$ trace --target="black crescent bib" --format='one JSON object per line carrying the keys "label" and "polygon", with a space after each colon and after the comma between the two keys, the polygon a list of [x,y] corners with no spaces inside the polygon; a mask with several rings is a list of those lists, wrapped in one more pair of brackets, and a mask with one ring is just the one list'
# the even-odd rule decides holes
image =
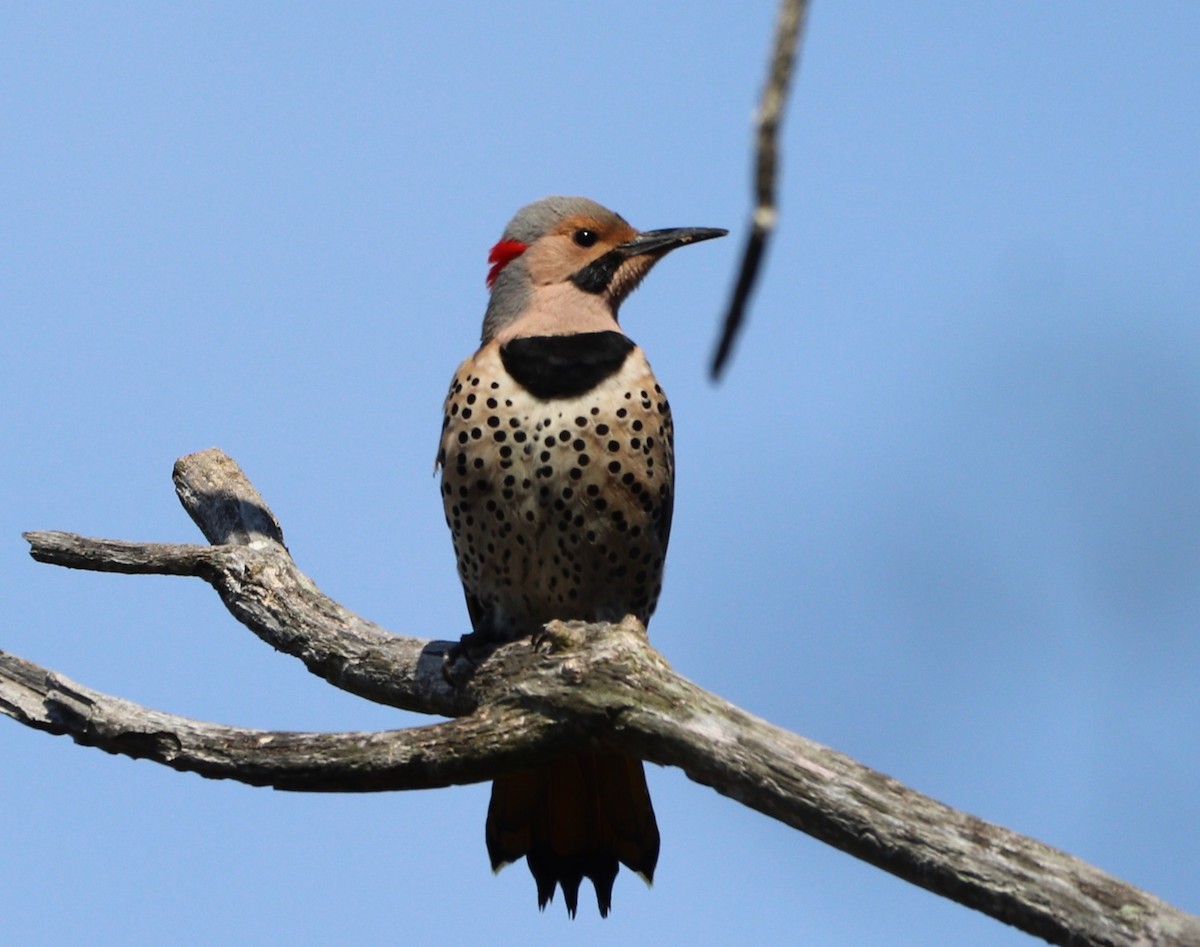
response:
{"label": "black crescent bib", "polygon": [[556,336],[537,336],[514,339],[502,346],[500,352],[503,365],[514,380],[536,397],[545,400],[578,396],[590,390],[607,378],[619,371],[635,345],[624,333],[607,331]]}

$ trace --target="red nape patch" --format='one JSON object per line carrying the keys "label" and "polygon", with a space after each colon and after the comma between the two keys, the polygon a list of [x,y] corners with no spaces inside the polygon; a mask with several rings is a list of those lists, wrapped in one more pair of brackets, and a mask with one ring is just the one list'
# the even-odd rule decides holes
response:
{"label": "red nape patch", "polygon": [[514,259],[518,257],[527,250],[527,245],[516,240],[502,240],[493,246],[488,257],[488,262],[492,264],[486,279],[486,285],[490,289],[500,272]]}

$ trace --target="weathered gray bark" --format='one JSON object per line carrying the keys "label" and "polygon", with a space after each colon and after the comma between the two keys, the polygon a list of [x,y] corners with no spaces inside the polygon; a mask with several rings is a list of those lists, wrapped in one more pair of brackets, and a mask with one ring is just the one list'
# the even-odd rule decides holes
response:
{"label": "weathered gray bark", "polygon": [[107,750],[214,777],[290,790],[347,792],[424,788],[479,781],[584,744],[624,750],[653,762],[680,767],[690,778],[894,874],[1054,943],[1075,945],[1200,944],[1200,920],[1061,851],[945,806],[836,752],[745,713],[675,673],[632,619],[617,625],[553,622],[538,641],[513,643],[476,662],[445,643],[393,635],[330,601],[294,566],[275,517],[233,461],[215,449],[180,459],[175,468],[176,492],[212,545],[137,544],[52,532],[26,533],[34,559],[74,568],[132,573],[198,576],[214,586],[233,615],[270,645],[299,658],[330,683],[378,703],[456,718],[426,727],[376,733],[282,733],[218,726],[161,713],[90,690],[33,664],[0,651],[0,710],[19,722]]}

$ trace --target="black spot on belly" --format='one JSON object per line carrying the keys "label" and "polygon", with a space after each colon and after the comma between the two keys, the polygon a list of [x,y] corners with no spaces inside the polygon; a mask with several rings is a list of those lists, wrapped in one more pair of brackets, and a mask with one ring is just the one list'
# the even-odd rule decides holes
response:
{"label": "black spot on belly", "polygon": [[537,397],[545,400],[576,396],[584,393],[620,370],[635,343],[616,330],[558,336],[539,336],[514,339],[500,348],[501,359],[507,371],[520,385]]}

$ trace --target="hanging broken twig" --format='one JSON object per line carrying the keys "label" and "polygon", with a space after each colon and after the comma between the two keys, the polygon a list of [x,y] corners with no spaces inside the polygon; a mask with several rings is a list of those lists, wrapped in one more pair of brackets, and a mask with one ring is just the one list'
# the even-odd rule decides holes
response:
{"label": "hanging broken twig", "polygon": [[711,377],[717,381],[727,364],[737,335],[743,322],[748,301],[754,286],[768,240],[776,225],[778,215],[776,197],[778,146],[778,131],[789,90],[799,44],[807,14],[808,0],[783,0],[777,25],[774,47],[767,81],[757,113],[757,138],[755,188],[755,206],[741,267],[730,304],[725,316],[723,330],[711,367]]}

